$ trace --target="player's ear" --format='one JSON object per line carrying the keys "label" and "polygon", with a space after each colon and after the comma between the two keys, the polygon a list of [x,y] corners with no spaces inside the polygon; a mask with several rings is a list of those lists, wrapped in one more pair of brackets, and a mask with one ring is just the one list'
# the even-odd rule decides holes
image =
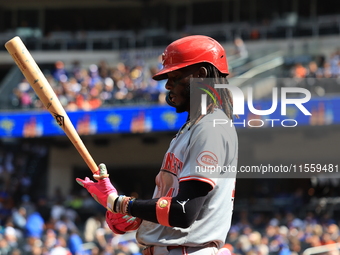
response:
{"label": "player's ear", "polygon": [[201,66],[198,71],[198,78],[206,78],[207,76],[208,71],[207,70],[204,66]]}

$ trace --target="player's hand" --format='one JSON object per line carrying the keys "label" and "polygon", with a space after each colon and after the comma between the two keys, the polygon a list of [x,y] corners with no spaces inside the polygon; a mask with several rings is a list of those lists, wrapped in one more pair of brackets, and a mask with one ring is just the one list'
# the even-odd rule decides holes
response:
{"label": "player's hand", "polygon": [[110,211],[113,212],[113,208],[114,202],[118,195],[116,188],[112,185],[108,177],[107,170],[105,164],[100,164],[99,167],[99,172],[94,173],[94,178],[99,181],[95,182],[94,182],[87,177],[83,180],[79,178],[76,178],[76,181],[82,186],[88,190],[88,191],[95,200]]}
{"label": "player's hand", "polygon": [[113,213],[107,210],[106,215],[106,221],[109,227],[114,233],[119,234],[123,234],[127,232],[137,230],[140,225],[142,221],[140,218],[137,218],[132,216],[126,215],[119,213]]}

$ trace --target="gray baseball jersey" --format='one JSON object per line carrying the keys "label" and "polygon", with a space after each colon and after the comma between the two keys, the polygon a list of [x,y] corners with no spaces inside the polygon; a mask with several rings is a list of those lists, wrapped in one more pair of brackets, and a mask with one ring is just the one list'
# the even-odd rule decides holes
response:
{"label": "gray baseball jersey", "polygon": [[[205,201],[195,222],[188,228],[168,227],[147,221],[143,221],[137,232],[137,240],[144,245],[166,246],[177,245],[182,245],[194,247],[198,246],[202,246],[208,243],[215,242],[219,247],[223,246],[230,227],[232,216],[238,154],[238,140],[235,128],[229,124],[220,124],[214,125],[214,120],[219,119],[228,119],[224,112],[217,108],[214,112],[205,116],[196,124],[189,128],[188,126],[182,129],[171,142],[169,148],[164,157],[161,169],[166,171],[160,171],[156,178],[156,187],[154,193],[153,198],[168,196],[175,197],[178,192],[179,182],[191,180],[195,180],[209,183],[213,188],[209,193]],[[185,212],[185,201],[176,201],[182,205]]]}

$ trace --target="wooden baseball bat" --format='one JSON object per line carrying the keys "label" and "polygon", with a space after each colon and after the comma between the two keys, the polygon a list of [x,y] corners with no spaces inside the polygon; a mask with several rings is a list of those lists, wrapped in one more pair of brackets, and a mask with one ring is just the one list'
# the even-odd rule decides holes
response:
{"label": "wooden baseball bat", "polygon": [[58,124],[64,131],[92,172],[94,173],[98,171],[98,167],[97,165],[88,151],[60,102],[53,89],[40,69],[30,53],[27,49],[20,37],[17,36],[6,42],[5,46],[19,68],[43,104],[55,119]]}

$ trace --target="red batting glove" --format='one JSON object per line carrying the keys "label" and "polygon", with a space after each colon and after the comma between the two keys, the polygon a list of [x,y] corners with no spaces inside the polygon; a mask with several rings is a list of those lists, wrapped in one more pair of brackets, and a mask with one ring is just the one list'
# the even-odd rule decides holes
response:
{"label": "red batting glove", "polygon": [[113,213],[107,210],[106,215],[106,221],[109,227],[114,233],[119,234],[123,234],[127,232],[137,230],[140,225],[142,221],[140,218],[138,218],[131,216],[118,213]]}
{"label": "red batting glove", "polygon": [[113,212],[113,208],[114,202],[118,195],[117,191],[106,176],[108,176],[105,164],[100,164],[99,167],[100,178],[96,177],[99,179],[98,182],[94,182],[87,177],[83,180],[79,178],[76,178],[76,181],[82,186],[88,190],[88,191],[95,200],[110,211]]}

